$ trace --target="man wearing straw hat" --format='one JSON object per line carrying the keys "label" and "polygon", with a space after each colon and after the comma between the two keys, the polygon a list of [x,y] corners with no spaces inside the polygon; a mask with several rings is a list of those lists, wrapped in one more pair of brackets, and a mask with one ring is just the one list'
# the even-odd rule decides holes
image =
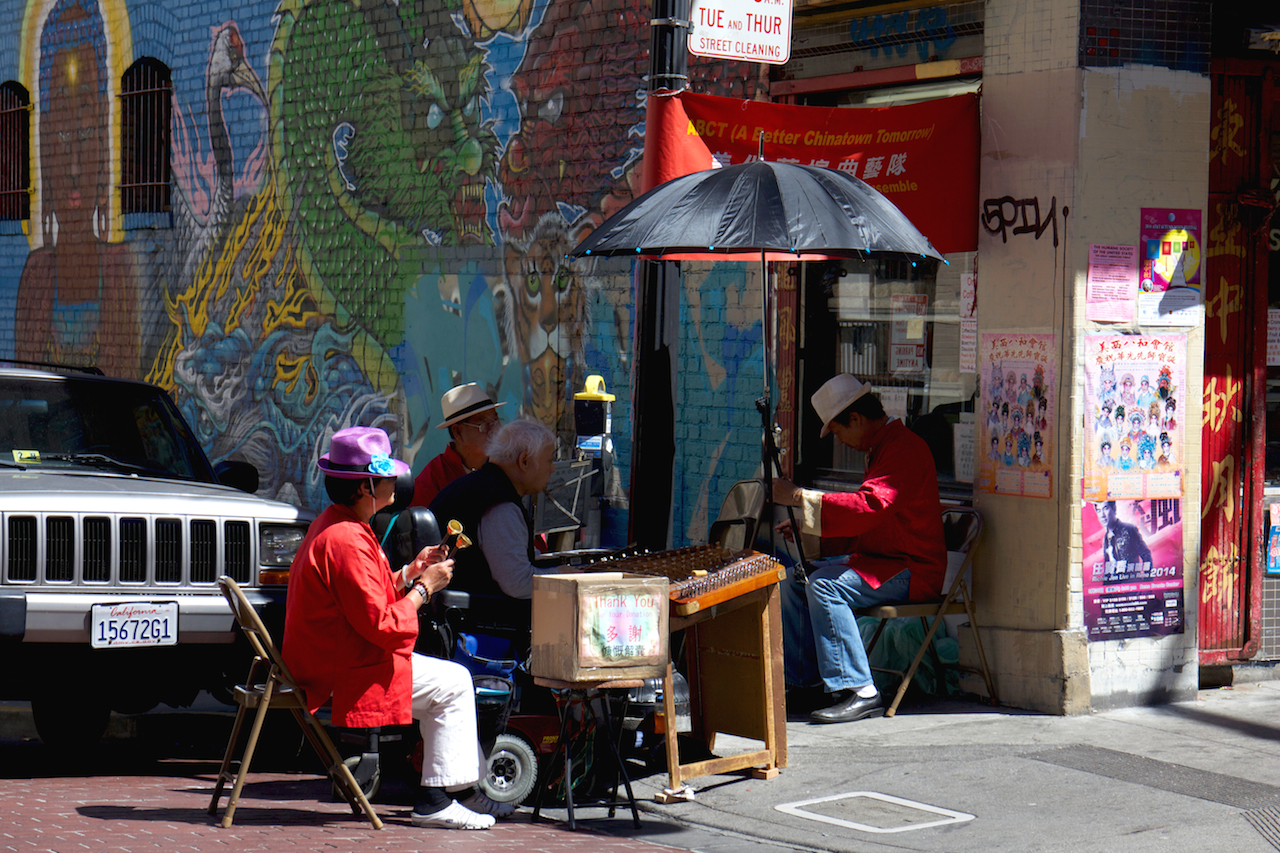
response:
{"label": "man wearing straw hat", "polygon": [[[819,680],[833,704],[810,714],[812,723],[847,722],[884,714],[880,695],[875,687],[854,609],[893,601],[937,599],[940,595],[947,562],[935,465],[927,444],[898,420],[889,418],[871,385],[850,374],[840,374],[827,381],[810,399],[823,425],[821,435],[833,434],[841,443],[868,454],[862,485],[852,493],[828,493],[800,488],[786,479],[774,479],[774,503],[800,507],[800,532],[821,537],[823,555],[842,555],[815,561],[805,586],[790,578],[783,586],[785,674],[788,685],[807,688]],[[778,526],[789,540],[794,534],[789,521]]]}
{"label": "man wearing straw hat", "polygon": [[496,409],[505,404],[496,402],[476,383],[468,383],[449,389],[441,399],[443,418],[437,429],[448,429],[451,441],[444,451],[429,462],[415,479],[415,491],[412,505],[427,507],[445,485],[480,467],[487,461],[486,443],[500,425]]}
{"label": "man wearing straw hat", "polygon": [[425,747],[421,786],[412,817],[414,826],[482,830],[514,812],[513,805],[496,803],[475,787],[485,763],[477,738],[474,688],[470,672],[459,664],[414,653],[419,627],[417,611],[435,593],[449,585],[454,565],[444,546],[428,547],[394,573],[368,523],[375,513],[393,503],[396,478],[410,470],[404,462],[392,458],[389,438],[383,430],[371,427],[353,427],[337,431],[316,466],[324,473],[326,490],[333,502],[311,525],[290,569],[282,653],[312,712],[331,699],[334,725],[359,728],[407,724],[417,718]]}

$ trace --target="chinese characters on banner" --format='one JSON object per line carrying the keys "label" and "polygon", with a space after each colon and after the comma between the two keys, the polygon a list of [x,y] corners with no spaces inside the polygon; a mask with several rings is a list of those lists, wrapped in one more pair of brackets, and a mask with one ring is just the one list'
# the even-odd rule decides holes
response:
{"label": "chinese characters on banner", "polygon": [[981,336],[979,365],[983,391],[983,412],[979,413],[978,475],[977,484],[978,491],[1047,498],[1052,496],[1053,431],[1055,380],[1056,337],[1052,334],[986,333]]}
{"label": "chinese characters on banner", "polygon": [[888,197],[943,254],[976,250],[978,238],[978,169],[980,141],[977,95],[961,95],[896,106],[852,109],[789,105],[685,92],[673,97],[649,95],[646,111],[646,151],[658,150],[660,156],[645,156],[642,168],[642,186],[647,190],[675,177],[710,168],[751,162],[758,159],[763,136],[765,160],[835,169],[861,179]]}
{"label": "chinese characters on banner", "polygon": [[1091,641],[1183,632],[1183,591],[1181,517],[1183,428],[1179,412],[1185,389],[1186,335],[1132,336],[1094,335],[1085,337],[1085,437],[1082,524],[1084,539],[1084,597],[1086,630]]}
{"label": "chinese characters on banner", "polygon": [[1168,499],[1085,502],[1083,516],[1084,613],[1087,636],[1090,641],[1184,633],[1184,620],[1180,499]]}

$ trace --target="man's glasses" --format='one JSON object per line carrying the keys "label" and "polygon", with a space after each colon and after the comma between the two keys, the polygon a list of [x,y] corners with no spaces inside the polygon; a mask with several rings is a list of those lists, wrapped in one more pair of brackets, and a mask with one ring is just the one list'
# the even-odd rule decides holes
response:
{"label": "man's glasses", "polygon": [[476,430],[482,434],[487,434],[496,430],[500,425],[499,420],[492,420],[479,423],[474,423],[466,421],[461,422],[461,425],[469,427]]}

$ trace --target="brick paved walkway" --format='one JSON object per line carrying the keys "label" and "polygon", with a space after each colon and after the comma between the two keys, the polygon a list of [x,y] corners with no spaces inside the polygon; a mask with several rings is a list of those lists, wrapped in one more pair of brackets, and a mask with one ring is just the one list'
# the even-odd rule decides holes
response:
{"label": "brick paved walkway", "polygon": [[[159,851],[166,853],[205,851],[249,853],[295,849],[310,851],[416,851],[434,849],[472,853],[484,851],[564,851],[574,853],[670,853],[672,848],[625,836],[630,820],[608,820],[601,808],[579,811],[578,831],[572,833],[563,823],[531,822],[529,809],[487,831],[473,832],[414,828],[409,821],[411,800],[392,789],[389,800],[374,801],[385,828],[378,832],[344,803],[332,803],[327,779],[307,773],[269,771],[251,773],[237,808],[234,827],[225,830],[206,812],[217,768],[205,760],[140,761],[124,774],[110,775],[98,761],[88,775],[44,767],[43,751],[37,747],[0,747],[0,784],[0,851]],[[592,825],[619,832],[617,837],[600,833]]]}
{"label": "brick paved walkway", "polygon": [[243,853],[297,849],[309,851],[417,851],[428,848],[455,851],[559,851],[589,853],[669,853],[671,849],[643,841],[602,835],[590,829],[591,820],[580,821],[577,833],[562,824],[530,821],[529,809],[485,832],[420,829],[410,825],[408,805],[376,804],[385,828],[378,832],[345,805],[328,802],[328,781],[313,776],[273,773],[252,773],[236,812],[233,828],[223,829],[206,813],[214,775],[60,777],[0,780],[0,850],[69,853],[80,850],[145,851],[239,851]]}

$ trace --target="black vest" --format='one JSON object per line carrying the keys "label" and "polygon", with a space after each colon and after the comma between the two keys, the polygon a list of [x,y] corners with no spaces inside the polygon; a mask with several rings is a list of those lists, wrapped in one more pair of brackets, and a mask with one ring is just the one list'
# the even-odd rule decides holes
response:
{"label": "black vest", "polygon": [[450,520],[457,520],[474,544],[455,553],[455,569],[450,588],[477,594],[505,596],[492,574],[478,541],[479,522],[488,510],[504,502],[511,502],[519,508],[529,529],[527,552],[530,563],[534,560],[534,540],[533,529],[520,496],[504,471],[494,463],[488,462],[480,468],[446,485],[432,501],[429,508],[435,516],[443,535]]}

